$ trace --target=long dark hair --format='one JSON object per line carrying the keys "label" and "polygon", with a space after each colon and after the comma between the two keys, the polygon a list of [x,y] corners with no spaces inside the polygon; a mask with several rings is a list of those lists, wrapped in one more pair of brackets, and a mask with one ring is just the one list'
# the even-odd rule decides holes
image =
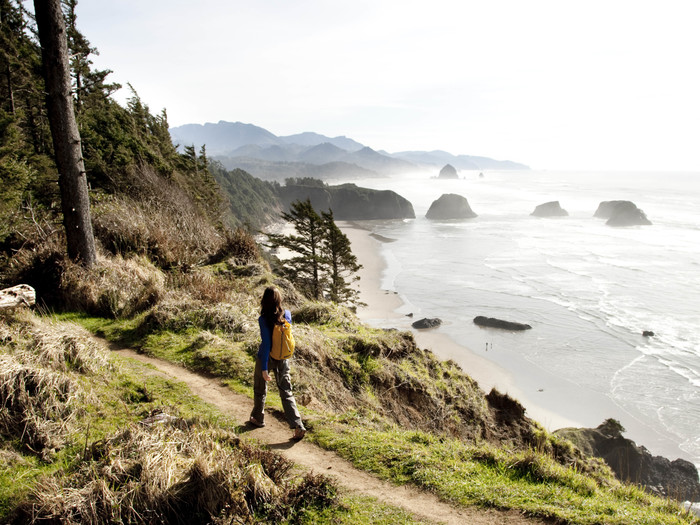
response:
{"label": "long dark hair", "polygon": [[282,324],[284,320],[284,311],[282,307],[282,295],[275,287],[271,286],[266,288],[261,299],[261,310],[260,315],[264,317],[267,325],[271,328],[276,324]]}

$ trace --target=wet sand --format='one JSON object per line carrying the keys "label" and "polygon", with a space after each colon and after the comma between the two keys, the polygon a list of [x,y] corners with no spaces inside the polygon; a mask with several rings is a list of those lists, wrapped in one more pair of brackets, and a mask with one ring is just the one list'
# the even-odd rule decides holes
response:
{"label": "wet sand", "polygon": [[[412,331],[419,346],[433,351],[440,359],[447,360],[452,359],[487,392],[494,388],[518,400],[527,409],[527,415],[537,421],[548,430],[582,425],[564,414],[571,411],[571,407],[561,406],[561,410],[554,411],[543,408],[527,397],[515,384],[511,373],[468,348],[457,343],[437,328],[428,330],[417,330],[410,326],[414,320],[401,298],[395,291],[382,288],[383,274],[388,266],[381,253],[381,244],[392,240],[375,235],[360,222],[336,221],[351,243],[352,250],[363,267],[359,273],[360,279],[358,283],[360,298],[367,306],[359,307],[357,312],[360,319],[371,326],[385,328],[394,328]],[[523,371],[530,375],[537,374],[536,370]]]}

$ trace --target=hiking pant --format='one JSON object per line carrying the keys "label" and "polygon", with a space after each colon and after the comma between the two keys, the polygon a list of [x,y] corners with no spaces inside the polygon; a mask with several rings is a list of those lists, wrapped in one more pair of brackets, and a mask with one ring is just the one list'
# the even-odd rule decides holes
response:
{"label": "hiking pant", "polygon": [[[268,364],[268,373],[274,375],[275,380],[279,393],[287,422],[292,429],[299,428],[304,429],[301,417],[299,413],[293,393],[290,375],[290,366],[289,359],[281,360],[277,360],[270,357]],[[267,392],[267,383],[262,376],[262,369],[260,359],[256,359],[254,375],[254,407],[250,415],[262,424],[264,421],[264,409]]]}

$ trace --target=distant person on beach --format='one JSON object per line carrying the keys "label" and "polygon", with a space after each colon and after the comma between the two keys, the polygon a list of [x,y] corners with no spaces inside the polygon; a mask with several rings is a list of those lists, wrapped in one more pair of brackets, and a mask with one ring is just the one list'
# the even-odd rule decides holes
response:
{"label": "distant person on beach", "polygon": [[261,309],[258,321],[260,330],[261,342],[257,355],[254,374],[254,406],[249,421],[251,425],[258,427],[264,427],[264,409],[267,392],[267,383],[270,379],[269,371],[273,371],[286,418],[290,426],[294,431],[293,439],[298,440],[302,439],[306,432],[293,395],[290,374],[290,359],[284,359],[278,360],[271,357],[272,335],[275,324],[284,324],[285,320],[291,324],[291,311],[282,309],[282,295],[275,287],[267,287],[264,292],[261,301]]}

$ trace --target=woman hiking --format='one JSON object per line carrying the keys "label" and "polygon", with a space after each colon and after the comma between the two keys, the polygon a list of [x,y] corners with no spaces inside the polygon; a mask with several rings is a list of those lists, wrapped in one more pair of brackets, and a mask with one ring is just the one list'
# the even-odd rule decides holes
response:
{"label": "woman hiking", "polygon": [[258,319],[260,331],[261,341],[257,355],[254,374],[254,406],[249,421],[251,425],[258,427],[264,427],[264,409],[267,392],[267,383],[270,379],[269,371],[273,371],[287,421],[294,433],[292,439],[299,440],[304,437],[306,430],[301,419],[292,390],[289,359],[275,359],[270,356],[273,330],[276,325],[283,325],[285,321],[291,323],[291,312],[282,308],[282,295],[275,287],[267,287],[264,292],[261,301],[261,311]]}

